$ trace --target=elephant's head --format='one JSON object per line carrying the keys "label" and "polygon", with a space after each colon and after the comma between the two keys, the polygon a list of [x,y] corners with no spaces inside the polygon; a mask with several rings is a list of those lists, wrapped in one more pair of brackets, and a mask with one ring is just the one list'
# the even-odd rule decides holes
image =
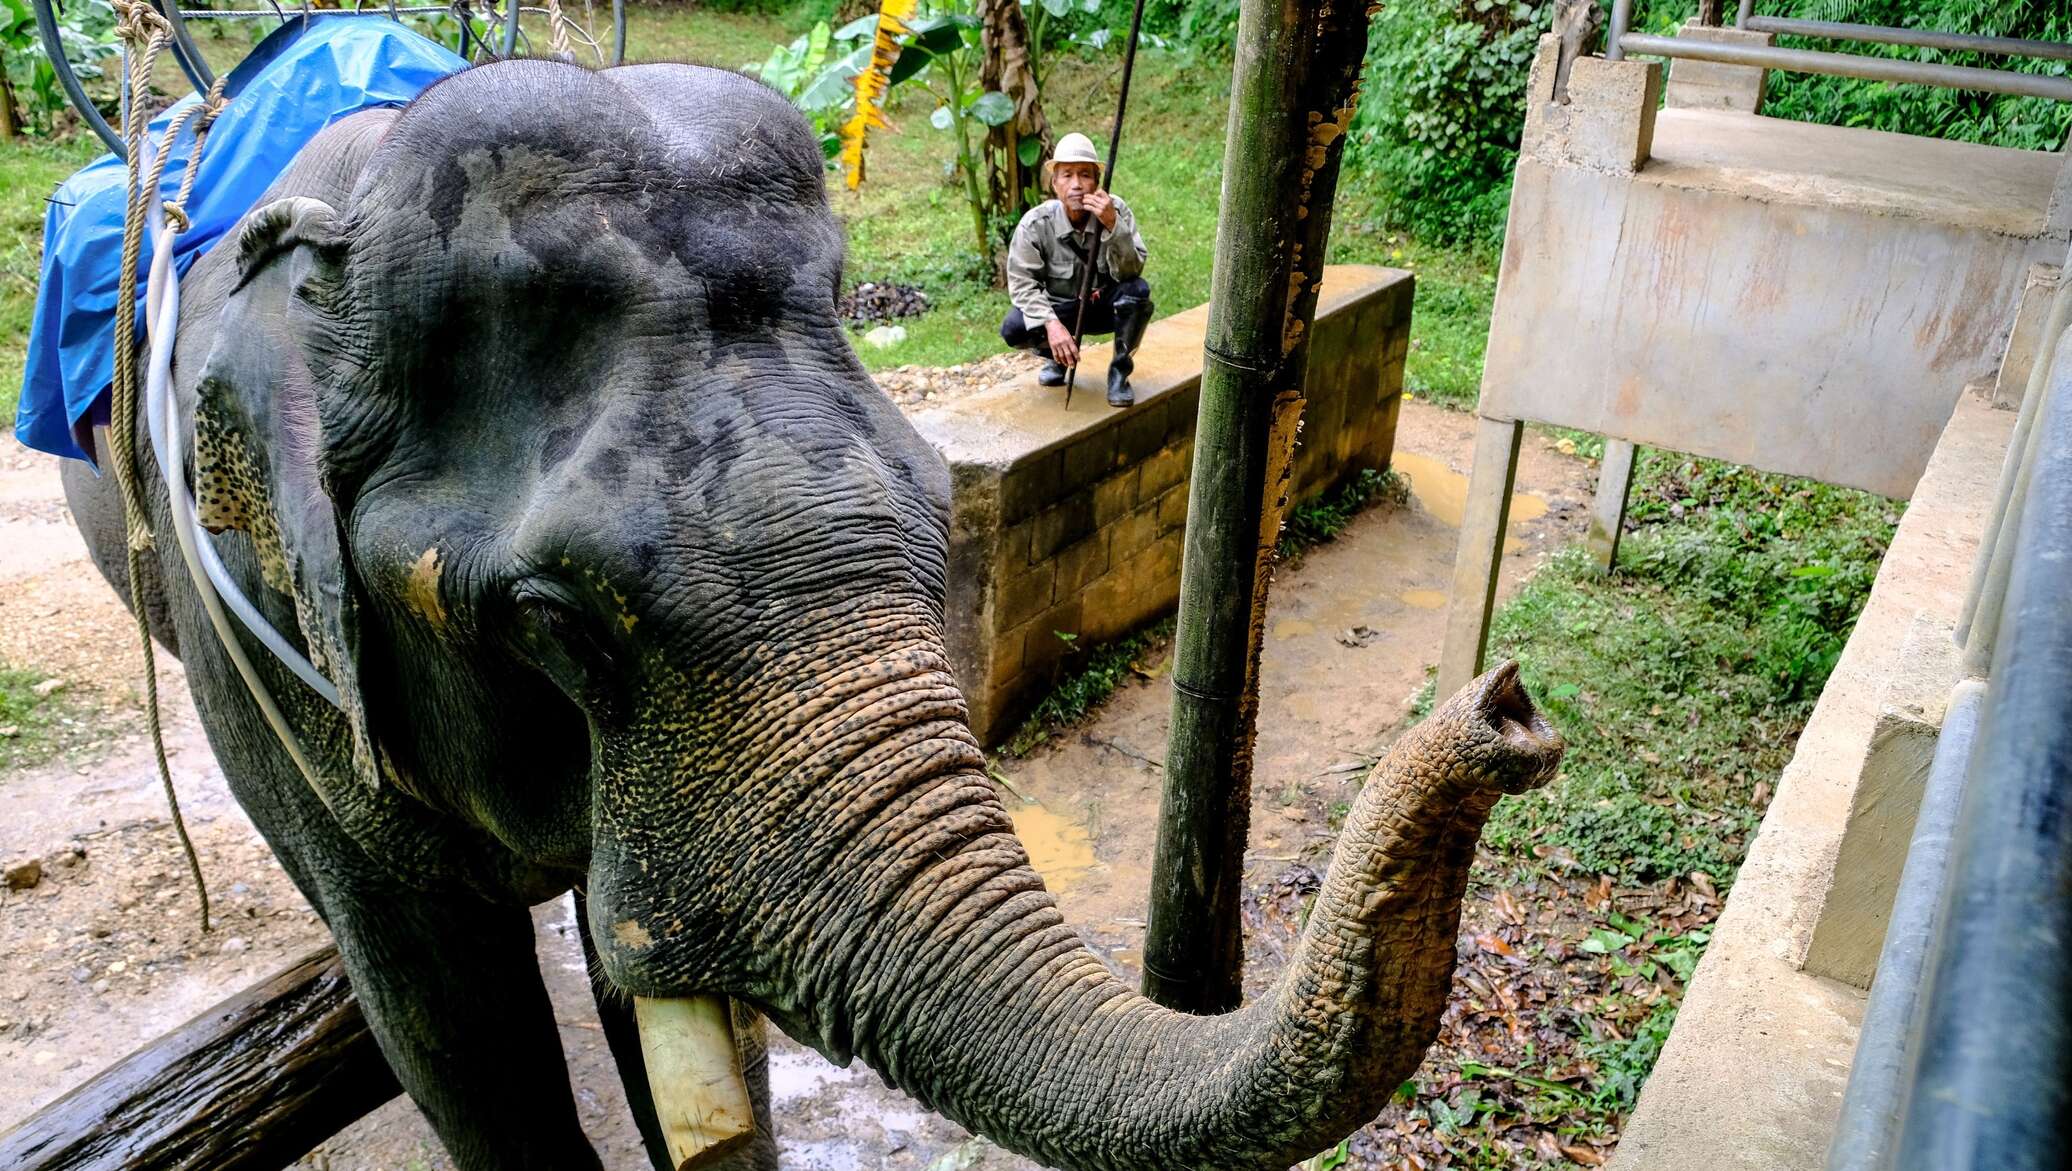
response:
{"label": "elephant's head", "polygon": [[[740,77],[680,65],[597,72],[516,61],[466,72],[432,89],[385,130],[343,206],[284,200],[251,217],[201,413],[220,415],[217,463],[268,484],[264,518],[304,630],[344,689],[357,769],[333,802],[363,790],[469,827],[525,869],[585,885],[605,974],[639,997],[721,992],[752,1002],[792,1036],[842,1063],[859,1054],[894,1084],[1003,1145],[1072,1167],[1285,1165],[1369,1119],[1430,1042],[1449,982],[1460,896],[1481,822],[1499,795],[1548,778],[1562,747],[1507,668],[1485,676],[1406,738],[1356,803],[1295,959],[1275,994],[1223,1018],[1162,1011],[1118,982],[1061,919],[986,776],[942,642],[948,478],[943,464],[860,368],[833,311],[843,257],[814,138],[781,97]],[[252,354],[239,314],[282,322],[280,353]],[[235,386],[264,367],[268,403]]]}

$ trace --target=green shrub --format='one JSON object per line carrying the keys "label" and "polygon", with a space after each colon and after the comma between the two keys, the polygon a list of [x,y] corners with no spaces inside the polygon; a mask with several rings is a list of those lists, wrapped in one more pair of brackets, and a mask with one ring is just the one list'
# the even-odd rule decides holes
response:
{"label": "green shrub", "polygon": [[[1771,73],[1764,112],[1776,117],[1916,134],[2024,149],[2054,149],[2063,143],[2072,118],[2072,104],[1827,76]],[[1813,19],[2058,41],[2072,40],[2072,8],[2057,0],[1803,0],[1788,7],[1791,14]],[[1976,54],[1786,37],[1779,45],[2065,76],[2069,72],[2066,63]]]}
{"label": "green shrub", "polygon": [[[1347,144],[1346,179],[1380,193],[1391,223],[1430,241],[1495,243],[1501,240],[1512,169],[1523,123],[1525,82],[1538,37],[1550,27],[1553,4],[1544,0],[1391,0],[1371,23],[1363,95]],[[1775,117],[1878,129],[2024,149],[2056,149],[2072,124],[2072,104],[1833,77],[1772,72],[1764,113]],[[2061,41],[2072,39],[2072,8],[2057,0],[1799,0],[1760,6],[1766,14]],[[2067,64],[1859,43],[1782,38],[1786,46],[2067,75]],[[1669,33],[1696,12],[1691,0],[1639,0],[1632,25],[1638,31]],[[1191,0],[1181,8],[1188,15],[1210,13],[1228,0]]]}

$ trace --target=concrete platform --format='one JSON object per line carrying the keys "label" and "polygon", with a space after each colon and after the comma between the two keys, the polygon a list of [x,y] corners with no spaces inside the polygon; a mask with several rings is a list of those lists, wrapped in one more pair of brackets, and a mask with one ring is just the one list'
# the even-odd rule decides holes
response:
{"label": "concrete platform", "polygon": [[[953,484],[947,638],[977,734],[988,743],[1000,737],[1052,683],[1073,650],[1111,639],[1169,612],[1176,605],[1208,306],[1202,305],[1154,322],[1147,331],[1132,380],[1137,405],[1121,411],[1106,405],[1104,393],[1110,345],[1088,347],[1071,407],[1065,408],[1063,389],[1040,387],[1033,376],[912,414],[914,424],[951,465]],[[1352,265],[1326,267],[1312,331],[1300,438],[1293,469],[1295,499],[1327,490],[1355,472],[1388,466],[1408,346],[1413,277],[1403,270]]]}
{"label": "concrete platform", "polygon": [[1945,669],[1951,660],[1934,640],[1947,641],[1961,607],[1974,554],[1992,503],[2014,415],[1967,394],[1957,405],[1902,520],[1865,608],[1783,775],[1675,1023],[1611,1164],[1615,1171],[1805,1171],[1822,1166],[1854,1052],[1864,993],[1853,986],[1809,974],[1801,966],[1823,907],[1873,734],[1895,687],[1948,689],[1955,677],[1923,682],[1919,676]]}

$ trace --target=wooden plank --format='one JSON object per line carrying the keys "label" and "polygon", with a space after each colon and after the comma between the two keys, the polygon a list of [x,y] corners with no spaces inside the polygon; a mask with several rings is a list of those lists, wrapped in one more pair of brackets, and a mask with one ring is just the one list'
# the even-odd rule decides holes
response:
{"label": "wooden plank", "polygon": [[360,1013],[335,948],[326,946],[273,977],[216,1005],[45,1107],[0,1136],[0,1168],[16,1171],[271,1171],[292,1163],[328,1137],[402,1092]]}

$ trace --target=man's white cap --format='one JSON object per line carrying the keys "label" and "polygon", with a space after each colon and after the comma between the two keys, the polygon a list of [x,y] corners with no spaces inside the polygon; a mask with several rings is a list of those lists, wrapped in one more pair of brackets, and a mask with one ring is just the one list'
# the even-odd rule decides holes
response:
{"label": "man's white cap", "polygon": [[1046,162],[1043,169],[1043,183],[1046,188],[1052,183],[1052,168],[1058,163],[1091,163],[1104,172],[1104,168],[1091,140],[1084,134],[1073,132],[1064,135],[1056,142],[1051,159]]}

